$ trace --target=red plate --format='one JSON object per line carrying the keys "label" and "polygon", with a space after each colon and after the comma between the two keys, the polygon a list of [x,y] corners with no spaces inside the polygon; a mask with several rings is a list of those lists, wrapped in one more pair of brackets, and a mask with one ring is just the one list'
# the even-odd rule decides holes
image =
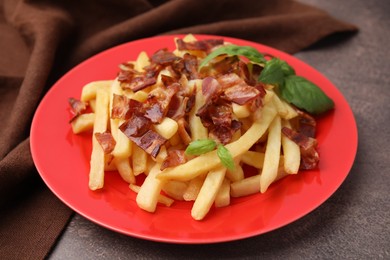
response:
{"label": "red plate", "polygon": [[[80,97],[82,87],[90,81],[114,79],[118,71],[118,64],[130,60],[135,60],[139,52],[145,51],[150,55],[160,48],[174,49],[174,37],[183,37],[183,35],[172,35],[143,39],[117,46],[94,56],[72,69],[54,85],[43,99],[36,112],[31,127],[31,149],[34,162],[43,180],[55,195],[76,212],[96,223],[107,228],[127,235],[150,240],[175,243],[210,243],[236,240],[261,234],[281,227],[304,216],[320,205],[334,193],[347,176],[353,163],[357,149],[357,129],[353,114],[346,100],[333,84],[317,71],[296,58],[277,50],[260,44],[238,39],[223,37],[226,41],[240,45],[247,45],[255,47],[261,52],[273,55],[286,61],[295,68],[296,72],[314,82],[324,90],[335,102],[335,110],[329,113],[318,121],[318,136],[320,159],[319,170],[306,171],[294,176],[289,176],[270,186],[267,192],[233,200],[230,206],[218,209],[214,208],[203,221],[195,221],[190,217],[191,202],[175,202],[170,208],[159,206],[154,214],[148,213],[138,208],[135,201],[135,195],[115,172],[106,173],[104,189],[97,191],[89,191],[88,184],[89,160],[91,148],[91,134],[74,135],[68,122],[70,118],[67,101],[68,97]],[[196,35],[197,39],[214,38],[222,38],[218,36]]]}

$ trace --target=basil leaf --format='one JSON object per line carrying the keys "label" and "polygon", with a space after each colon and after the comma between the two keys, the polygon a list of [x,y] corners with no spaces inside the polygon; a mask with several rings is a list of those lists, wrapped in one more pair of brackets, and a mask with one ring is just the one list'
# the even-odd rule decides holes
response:
{"label": "basil leaf", "polygon": [[285,78],[285,83],[279,89],[280,94],[282,98],[298,107],[299,108],[303,109],[312,114],[320,114],[329,110],[334,107],[334,102],[317,86],[313,83],[302,77],[294,75],[291,75]]}
{"label": "basil leaf", "polygon": [[247,58],[251,61],[255,63],[259,63],[264,64],[266,61],[263,54],[262,54],[256,49],[252,47],[248,46],[239,46],[231,44],[232,45],[227,45],[219,48],[212,52],[201,62],[199,66],[199,70],[213,59],[220,55],[239,56],[243,56]]}
{"label": "basil leaf", "polygon": [[260,75],[258,80],[262,82],[267,84],[271,84],[279,86],[283,84],[284,82],[285,77],[292,75],[296,74],[295,73],[294,69],[284,61],[277,58],[274,58],[266,62],[265,66]]}
{"label": "basil leaf", "polygon": [[220,159],[222,163],[226,168],[230,170],[234,170],[235,166],[233,158],[230,153],[228,149],[222,145],[220,144],[217,149],[217,154]]}
{"label": "basil leaf", "polygon": [[214,140],[210,139],[200,139],[202,140],[197,140],[190,143],[187,148],[186,147],[185,153],[191,155],[200,155],[208,152],[214,150],[215,146],[216,148],[216,143]]}

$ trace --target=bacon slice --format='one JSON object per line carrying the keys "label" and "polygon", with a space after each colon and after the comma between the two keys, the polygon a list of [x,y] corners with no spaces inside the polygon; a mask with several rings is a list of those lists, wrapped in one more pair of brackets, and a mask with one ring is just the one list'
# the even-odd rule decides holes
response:
{"label": "bacon slice", "polygon": [[111,133],[107,132],[102,132],[104,133],[95,133],[95,137],[98,142],[102,148],[105,154],[109,154],[110,153],[114,150],[116,143]]}
{"label": "bacon slice", "polygon": [[173,96],[179,91],[180,87],[180,83],[174,83],[165,89],[156,89],[150,93],[144,107],[145,107],[145,117],[149,118],[153,123],[160,123],[166,114],[167,114],[170,102]]}
{"label": "bacon slice", "polygon": [[157,133],[152,130],[150,130],[152,123],[149,119],[143,116],[136,115],[134,114],[131,118],[123,123],[119,128],[127,137],[146,152],[155,158],[158,154],[162,145],[164,145],[167,140]]}
{"label": "bacon slice", "polygon": [[297,110],[298,116],[298,120],[299,126],[298,124],[299,130],[299,132],[304,134],[305,135],[313,138],[315,137],[316,127],[316,122],[315,118],[310,115],[309,114],[298,109]]}
{"label": "bacon slice", "polygon": [[227,100],[235,103],[239,105],[243,105],[255,99],[261,95],[260,91],[255,88],[244,83],[242,84],[241,82],[241,84],[233,86],[229,88],[224,91],[224,96],[223,98]]}
{"label": "bacon slice", "polygon": [[178,133],[180,137],[186,146],[192,141],[191,137],[189,133],[190,132],[188,124],[184,118],[181,118],[177,121],[178,125]]}
{"label": "bacon slice", "polygon": [[135,137],[131,136],[130,139],[147,153],[151,155],[154,158],[156,158],[161,148],[161,147],[167,140],[157,133],[149,129],[146,133],[139,137]]}
{"label": "bacon slice", "polygon": [[152,55],[151,60],[154,63],[160,65],[166,65],[164,66],[171,64],[175,61],[180,59],[181,58],[177,56],[168,50],[169,49],[164,48],[164,49],[159,50]]}
{"label": "bacon slice", "polygon": [[300,169],[314,169],[318,165],[319,159],[319,155],[316,149],[317,145],[317,143],[316,139],[307,136],[301,133],[296,132],[296,131],[286,127],[282,127],[282,133],[285,135],[290,139],[299,145],[301,154],[301,160]]}
{"label": "bacon slice", "polygon": [[184,150],[180,150],[177,149],[173,150],[168,151],[168,155],[167,156],[162,163],[161,168],[161,170],[164,170],[165,168],[172,167],[182,164],[183,164],[188,161],[185,155],[185,151]]}
{"label": "bacon slice", "polygon": [[68,98],[68,100],[70,107],[70,108],[73,114],[73,116],[70,120],[69,123],[70,123],[75,119],[81,114],[85,112],[87,108],[87,103],[84,102],[72,97]]}
{"label": "bacon slice", "polygon": [[147,118],[143,116],[133,115],[130,119],[124,122],[119,128],[128,138],[133,137],[137,137],[141,136],[148,131],[152,124],[150,120]]}

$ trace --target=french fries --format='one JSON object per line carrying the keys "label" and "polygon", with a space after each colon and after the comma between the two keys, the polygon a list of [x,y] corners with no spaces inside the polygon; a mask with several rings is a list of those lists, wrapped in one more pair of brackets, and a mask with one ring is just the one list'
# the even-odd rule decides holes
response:
{"label": "french fries", "polygon": [[107,90],[103,88],[97,90],[96,97],[96,107],[95,120],[93,130],[94,135],[92,137],[92,149],[90,165],[91,165],[89,176],[89,188],[92,190],[101,189],[104,185],[104,176],[105,156],[104,152],[102,148],[99,144],[95,136],[95,133],[102,133],[106,131],[108,122],[109,114],[109,95]]}
{"label": "french fries", "polygon": [[[183,73],[179,78],[171,68],[161,68],[152,85],[139,89],[124,88],[120,79],[91,82],[83,87],[80,99],[91,107],[92,112],[79,114],[71,120],[72,131],[77,134],[93,130],[89,178],[89,189],[96,190],[104,187],[104,171],[117,171],[123,180],[129,184],[129,188],[136,193],[136,202],[139,207],[148,212],[155,212],[158,203],[169,207],[176,201],[188,201],[185,203],[193,203],[191,215],[195,220],[203,220],[213,206],[217,208],[229,206],[232,198],[265,192],[271,184],[289,174],[298,174],[301,160],[300,147],[281,132],[283,127],[293,129],[294,124],[290,123],[299,115],[295,109],[278,96],[274,86],[266,84],[265,95],[257,107],[250,103],[242,104],[231,102],[230,107],[231,119],[239,122],[241,128],[233,133],[229,142],[223,145],[231,156],[233,169],[222,163],[222,159],[215,149],[196,155],[184,154],[185,160],[166,166],[171,151],[184,151],[191,141],[213,138],[212,128],[206,125],[198,112],[211,102],[205,94],[204,81],[200,78],[191,78]],[[123,100],[129,100],[143,104],[149,102],[153,99],[162,100],[162,106],[167,105],[164,101],[172,99],[168,83],[173,77],[177,77],[176,83],[180,84],[182,93],[189,93],[185,101],[194,105],[186,107],[185,116],[176,120],[170,117],[168,112],[162,114],[161,118],[155,119],[157,108],[148,106],[145,116],[154,123],[146,131],[141,124],[127,131],[122,128],[131,117],[112,117],[115,95],[124,96]],[[125,70],[136,70],[138,76],[150,69],[151,61],[146,52],[141,52],[136,60],[120,66]],[[115,143],[113,148],[107,152],[103,145],[96,139],[95,133],[110,133]],[[176,49],[172,53],[183,59],[188,53],[200,60],[207,54],[203,51],[197,50],[184,51]],[[258,173],[248,178],[243,170],[244,166],[253,167]],[[155,133],[150,139],[144,138],[138,133],[135,137],[131,135],[135,130],[143,134],[148,131]],[[192,34],[184,37],[184,42],[190,43],[197,40]],[[159,141],[164,142],[156,151],[148,148]],[[217,122],[226,110],[210,118]],[[146,176],[143,183],[138,183],[141,173]],[[216,147],[221,144],[217,140]]]}

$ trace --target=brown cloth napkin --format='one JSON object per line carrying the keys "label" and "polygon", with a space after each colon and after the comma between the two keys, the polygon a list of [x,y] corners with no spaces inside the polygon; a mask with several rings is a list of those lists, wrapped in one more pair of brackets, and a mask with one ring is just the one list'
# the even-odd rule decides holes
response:
{"label": "brown cloth napkin", "polygon": [[35,110],[44,94],[57,79],[73,66],[85,59],[107,48],[129,41],[159,34],[182,33],[196,33],[213,34],[243,38],[272,46],[290,53],[294,53],[307,47],[327,36],[339,32],[353,32],[358,29],[352,25],[336,20],[321,10],[292,1],[284,0],[269,1],[265,0],[221,0],[217,1],[199,0],[104,0],[94,1],[82,0],[74,1],[60,0],[56,1],[44,0],[0,0],[0,195],[0,259],[40,259],[46,256],[70,218],[72,211],[55,197],[42,182],[35,168],[30,154],[29,139],[30,124]]}

